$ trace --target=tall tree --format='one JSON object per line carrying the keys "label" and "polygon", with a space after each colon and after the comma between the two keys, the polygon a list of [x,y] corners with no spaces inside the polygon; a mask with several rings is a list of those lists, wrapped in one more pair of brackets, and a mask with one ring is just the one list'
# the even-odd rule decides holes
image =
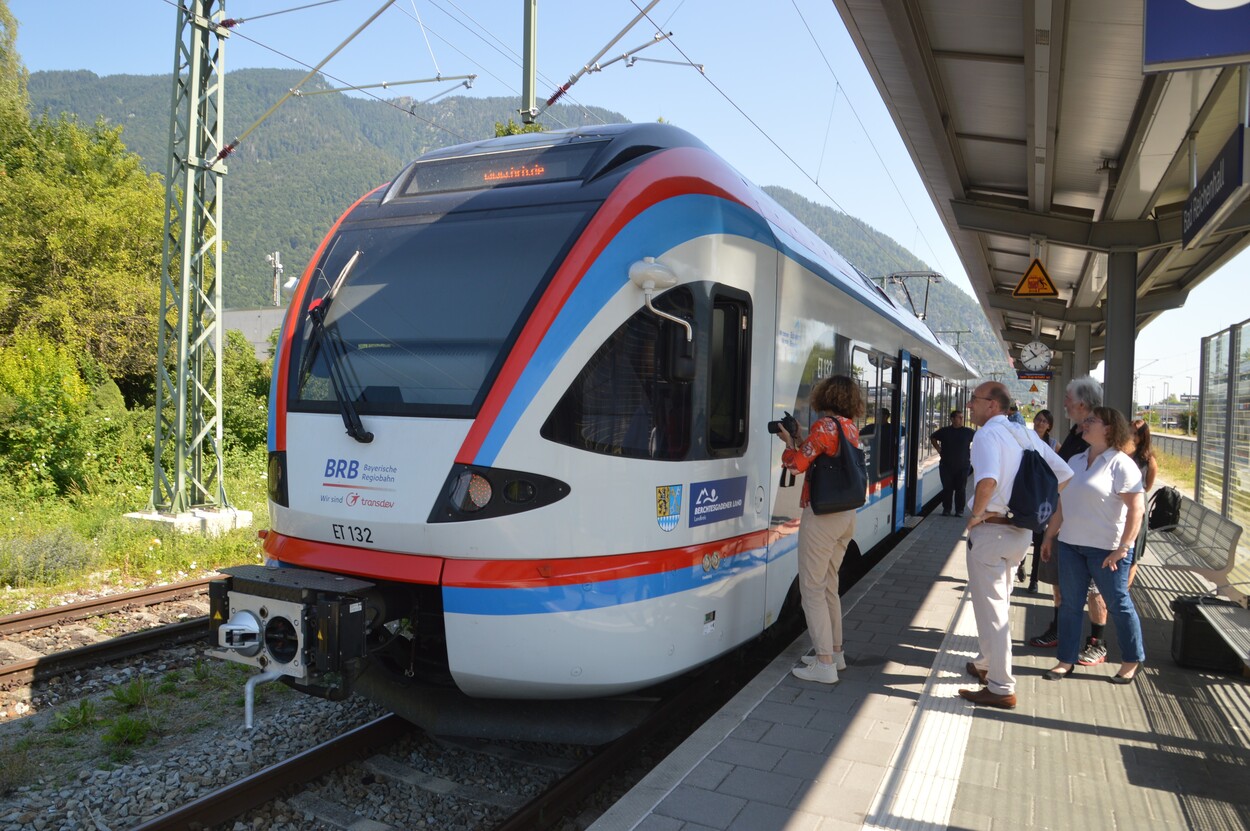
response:
{"label": "tall tree", "polygon": [[0,0],[0,176],[4,173],[6,150],[23,139],[29,126],[29,104],[27,94],[27,73],[16,50],[17,22],[9,10],[6,0]]}
{"label": "tall tree", "polygon": [[97,363],[133,399],[151,385],[155,369],[155,344],[161,250],[163,191],[157,175],[145,173],[139,158],[125,149],[118,129],[100,123],[85,129],[74,118],[42,118],[33,124],[28,141],[8,156],[6,175],[0,177],[0,343],[19,331],[36,331]]}
{"label": "tall tree", "polygon": [[132,400],[143,395],[154,377],[163,201],[163,190],[157,177],[144,171],[141,160],[123,146],[120,128],[110,128],[101,120],[86,129],[72,116],[44,117],[31,123],[26,70],[17,51],[17,23],[4,0],[0,0],[0,345],[8,344],[17,333],[36,332],[78,356],[81,367],[96,366],[118,382]]}

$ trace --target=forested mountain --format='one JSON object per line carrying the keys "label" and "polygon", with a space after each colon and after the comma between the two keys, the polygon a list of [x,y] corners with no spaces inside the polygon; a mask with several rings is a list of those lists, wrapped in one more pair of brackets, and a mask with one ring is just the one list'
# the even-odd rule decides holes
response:
{"label": "forested mountain", "polygon": [[[330,94],[292,97],[242,143],[228,161],[227,199],[223,212],[223,234],[225,241],[223,293],[227,307],[252,307],[271,302],[273,274],[264,256],[279,250],[290,275],[305,266],[331,224],[360,196],[391,179],[406,163],[432,148],[494,136],[496,122],[505,123],[517,113],[514,99],[451,97],[425,105],[403,97],[384,102]],[[167,76],[98,76],[88,71],[33,72],[28,85],[33,113],[72,113],[87,125],[99,118],[124,128],[123,139],[153,172],[166,173],[171,84]],[[250,69],[231,72],[226,77],[225,136],[239,136],[304,76],[299,70]],[[625,121],[623,115],[598,108],[555,106],[546,123],[575,125]],[[329,88],[317,78],[304,87],[304,91]]]}
{"label": "forested mountain", "polygon": [[[330,225],[359,196],[394,176],[407,162],[432,148],[494,136],[496,123],[515,117],[515,99],[450,97],[425,105],[404,97],[383,101],[328,94],[292,98],[242,143],[228,163],[228,199],[223,213],[225,250],[223,288],[227,307],[251,307],[270,303],[273,275],[264,255],[280,250],[289,275],[301,272]],[[155,172],[164,173],[168,141],[170,84],[166,76],[99,76],[87,71],[33,73],[28,80],[33,113],[73,113],[85,124],[100,119],[124,127],[123,140]],[[777,201],[873,279],[895,272],[930,268],[897,242],[855,219],[781,188],[767,187]],[[930,286],[927,320],[934,330],[973,329],[959,338],[960,351],[987,376],[1014,377],[976,301],[947,281]],[[226,136],[239,135],[303,76],[298,70],[245,69],[227,74]],[[620,114],[594,107],[556,107],[551,109],[548,123],[570,125],[626,121]],[[924,282],[914,281],[913,294],[923,303]],[[899,286],[886,288],[907,309]],[[328,88],[319,78],[304,89]],[[954,334],[942,337],[954,344]]]}

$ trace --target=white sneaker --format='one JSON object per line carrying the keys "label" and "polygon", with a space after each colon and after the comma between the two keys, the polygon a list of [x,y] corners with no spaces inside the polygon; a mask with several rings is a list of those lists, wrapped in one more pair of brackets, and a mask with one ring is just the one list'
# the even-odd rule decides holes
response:
{"label": "white sneaker", "polygon": [[[844,652],[832,652],[833,664],[839,671],[845,670],[847,665]],[[806,655],[801,658],[803,664],[810,666],[816,664],[818,661],[815,655]]]}
{"label": "white sneaker", "polygon": [[810,681],[826,684],[835,684],[839,682],[838,671],[834,663],[823,664],[818,662],[809,666],[798,667],[792,668],[792,674],[801,680]]}

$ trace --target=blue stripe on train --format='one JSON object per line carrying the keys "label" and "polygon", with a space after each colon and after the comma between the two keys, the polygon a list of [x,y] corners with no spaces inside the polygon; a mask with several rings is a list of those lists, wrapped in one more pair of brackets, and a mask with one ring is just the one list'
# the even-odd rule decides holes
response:
{"label": "blue stripe on train", "polygon": [[[543,587],[509,588],[443,587],[444,612],[452,614],[491,615],[517,615],[588,611],[603,608],[609,608],[686,592],[752,572],[766,565],[765,549],[754,549],[721,561],[717,569],[706,573],[699,564],[672,571],[610,580]],[[768,557],[775,560],[795,550],[795,542],[789,542],[775,547]]]}

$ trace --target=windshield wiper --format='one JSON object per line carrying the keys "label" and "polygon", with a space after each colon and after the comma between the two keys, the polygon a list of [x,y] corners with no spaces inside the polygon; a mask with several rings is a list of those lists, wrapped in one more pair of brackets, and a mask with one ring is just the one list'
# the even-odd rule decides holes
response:
{"label": "windshield wiper", "polygon": [[336,328],[332,330],[326,327],[326,318],[330,307],[339,289],[361,255],[358,249],[344,266],[329,292],[324,296],[310,305],[308,313],[313,329],[307,353],[299,377],[303,379],[310,370],[314,361],[324,342],[327,371],[347,433],[360,443],[370,443],[375,436],[365,429],[353,401],[348,394],[346,378],[343,373],[343,365],[346,360],[346,348],[341,335]]}

